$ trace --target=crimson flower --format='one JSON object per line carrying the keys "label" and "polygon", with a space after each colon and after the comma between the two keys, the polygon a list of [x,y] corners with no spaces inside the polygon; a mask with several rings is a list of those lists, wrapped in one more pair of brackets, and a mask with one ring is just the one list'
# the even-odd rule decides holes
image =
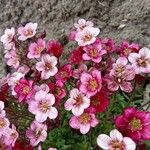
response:
{"label": "crimson flower", "polygon": [[141,111],[133,107],[127,107],[122,114],[115,118],[115,124],[118,130],[125,136],[131,137],[132,139],[136,141],[143,140],[150,140],[150,112],[147,112]]}
{"label": "crimson flower", "polygon": [[49,40],[47,44],[47,52],[51,54],[52,53],[55,57],[59,58],[57,57],[60,57],[63,51],[63,48],[60,42],[56,40]]}
{"label": "crimson flower", "polygon": [[90,107],[95,109],[96,112],[104,112],[109,104],[109,99],[106,93],[102,91],[99,92],[95,95],[91,97],[91,103]]}

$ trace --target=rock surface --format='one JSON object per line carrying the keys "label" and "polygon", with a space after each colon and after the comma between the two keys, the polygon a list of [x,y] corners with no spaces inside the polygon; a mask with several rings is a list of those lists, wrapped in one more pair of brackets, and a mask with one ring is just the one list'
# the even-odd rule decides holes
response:
{"label": "rock surface", "polygon": [[[93,20],[96,25],[101,29],[101,37],[110,37],[114,38],[118,42],[122,40],[122,39],[126,39],[130,41],[138,42],[142,45],[146,46],[150,45],[150,0],[41,0],[0,0],[0,35],[2,35],[5,28],[13,26],[17,26],[21,24],[29,21],[38,23],[40,28],[45,29],[49,38],[58,38],[63,40],[64,36],[72,26],[75,21],[79,18],[83,18]],[[3,50],[2,45],[0,48],[0,76],[4,75],[4,70],[2,61],[3,55],[2,56]]]}

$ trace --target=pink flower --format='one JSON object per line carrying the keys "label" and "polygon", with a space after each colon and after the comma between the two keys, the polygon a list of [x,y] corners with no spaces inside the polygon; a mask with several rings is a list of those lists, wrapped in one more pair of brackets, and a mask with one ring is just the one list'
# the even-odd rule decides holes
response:
{"label": "pink flower", "polygon": [[111,39],[103,39],[102,41],[101,39],[102,47],[105,48],[103,49],[107,51],[107,53],[108,53],[112,52],[116,50],[115,47],[116,49],[114,41]]}
{"label": "pink flower", "polygon": [[76,35],[75,39],[78,43],[79,46],[84,46],[94,43],[96,39],[96,37],[100,32],[101,31],[97,28],[91,27],[86,27],[81,31],[79,31]]}
{"label": "pink flower", "polygon": [[77,23],[74,23],[74,26],[77,30],[78,31],[82,30],[86,27],[93,27],[93,22],[89,21],[87,21],[84,19],[79,19]]}
{"label": "pink flower", "polygon": [[46,54],[42,56],[41,61],[42,62],[38,62],[36,65],[36,68],[37,70],[42,72],[41,74],[41,78],[46,80],[47,79],[52,76],[54,76],[57,72],[58,70],[56,66],[57,62],[57,58],[55,56],[51,56],[47,54]]}
{"label": "pink flower", "polygon": [[36,121],[33,121],[29,129],[27,130],[26,135],[30,140],[30,144],[33,146],[37,146],[40,142],[44,142],[46,140],[47,136],[47,126],[44,124],[40,123]]}
{"label": "pink flower", "polygon": [[0,135],[4,133],[5,131],[6,129],[7,131],[8,126],[9,128],[10,123],[8,119],[4,116],[0,115]]}
{"label": "pink flower", "polygon": [[29,47],[29,54],[28,52],[27,56],[29,59],[36,58],[40,58],[41,53],[43,52],[46,46],[45,40],[41,39],[38,39],[37,42],[31,43]]}
{"label": "pink flower", "polygon": [[134,150],[136,149],[136,145],[134,141],[131,138],[127,137],[123,137],[121,133],[118,130],[114,129],[110,132],[110,136],[109,136],[105,134],[100,134],[97,138],[97,142],[98,146],[105,150]]}
{"label": "pink flower", "polygon": [[109,86],[107,86],[110,91],[115,91],[119,90],[119,88],[123,91],[128,92],[126,93],[130,93],[133,89],[133,87],[131,83],[132,82],[128,82],[133,78],[130,78],[130,75],[129,77],[127,72],[125,73],[121,76],[119,77],[111,75],[110,74],[107,78],[107,85]]}
{"label": "pink flower", "polygon": [[79,129],[82,134],[84,134],[88,133],[91,127],[94,127],[100,122],[96,119],[95,114],[86,112],[85,111],[82,115],[78,116],[72,116],[69,122],[70,126],[75,129]]}
{"label": "pink flower", "polygon": [[14,89],[17,94],[18,99],[19,97],[19,102],[22,102],[24,100],[28,100],[26,101],[30,100],[31,97],[33,93],[33,89],[32,84],[33,86],[33,82],[34,81],[30,80],[29,81],[24,78],[21,78],[17,84]]}
{"label": "pink flower", "polygon": [[79,88],[82,93],[86,94],[87,97],[89,97],[93,96],[98,92],[101,90],[102,84],[101,76],[101,72],[98,71],[98,70],[95,70],[91,71],[91,73],[82,73],[80,78],[81,82],[80,86]]}
{"label": "pink flower", "polygon": [[4,103],[3,101],[0,101],[0,116],[6,117],[5,116]]}
{"label": "pink flower", "polygon": [[150,112],[147,112],[141,111],[133,107],[128,107],[123,111],[122,115],[117,116],[115,120],[115,124],[117,129],[125,136],[131,137],[132,139],[136,141],[141,140],[150,140]]}
{"label": "pink flower", "polygon": [[58,104],[59,105],[60,104],[60,100],[62,100],[66,95],[66,91],[62,84],[62,83],[57,81],[54,85],[54,83],[48,83],[48,86],[51,93],[54,94],[54,95],[56,99],[56,106]]}
{"label": "pink flower", "polygon": [[67,38],[68,36],[69,41],[75,41],[75,38],[77,31],[72,31],[68,34]]}
{"label": "pink flower", "polygon": [[65,64],[65,65],[60,68],[59,68],[58,72],[55,76],[56,79],[63,83],[64,83],[70,78],[72,74],[71,65],[69,64]]}
{"label": "pink flower", "polygon": [[35,100],[29,102],[29,110],[33,115],[34,113],[35,117],[38,122],[42,122],[47,121],[45,120],[49,117],[51,119],[55,119],[57,117],[58,113],[58,112],[56,108],[52,106],[55,102],[55,98],[53,94],[48,93],[45,91],[39,90],[41,91],[36,92],[35,96]]}
{"label": "pink flower", "polygon": [[130,53],[128,58],[129,60],[132,64],[132,65],[135,69],[136,74],[145,73],[150,73],[150,49],[149,49],[145,47],[141,49],[140,48],[139,53]]}
{"label": "pink flower", "polygon": [[130,65],[127,65],[128,61],[125,57],[119,57],[121,58],[117,59],[116,63],[113,64],[113,67],[111,71],[110,72],[110,73],[107,78],[108,89],[112,91],[116,91],[120,88],[123,92],[124,91],[128,93],[131,92],[133,88],[131,82],[128,82],[132,80],[133,80],[135,76],[135,72],[134,68]]}
{"label": "pink flower", "polygon": [[90,105],[90,99],[88,98],[79,91],[79,90],[75,88],[71,90],[70,93],[70,98],[66,101],[64,107],[65,105],[65,109],[69,111],[72,110],[72,113],[76,116],[80,116],[84,111],[84,109],[88,108]]}
{"label": "pink flower", "polygon": [[6,129],[4,134],[5,136],[4,140],[6,145],[12,145],[13,148],[15,144],[15,143],[19,136],[18,131],[17,133],[16,128],[13,124],[12,127],[13,128],[8,128],[7,131]]}
{"label": "pink flower", "polygon": [[113,63],[112,70],[110,70],[110,74],[113,75],[117,75],[119,77],[123,75],[121,74],[125,74],[123,73],[128,72],[128,77],[129,75],[132,80],[135,76],[135,72],[133,71],[135,71],[133,67],[130,65],[128,65],[128,61],[126,57],[119,57],[116,61],[116,63]]}
{"label": "pink flower", "polygon": [[3,42],[5,49],[11,49],[13,46],[14,45],[13,40],[15,33],[15,29],[13,28],[9,29],[6,29],[4,35],[2,35],[0,40],[2,41],[0,42]]}
{"label": "pink flower", "polygon": [[138,52],[140,48],[139,45],[134,43],[130,44],[126,41],[124,41],[121,43],[121,47],[119,49],[120,53],[124,56],[126,57],[129,56],[130,53],[133,52]]}
{"label": "pink flower", "polygon": [[47,44],[47,52],[54,55],[54,56],[58,58],[62,55],[63,49],[63,48],[60,42],[56,40],[49,40]]}
{"label": "pink flower", "polygon": [[50,148],[47,150],[58,150],[55,148]]}
{"label": "pink flower", "polygon": [[73,72],[73,76],[75,79],[79,79],[81,74],[82,74],[82,73],[87,71],[87,66],[84,64],[80,64],[78,67],[78,69],[74,69]]}
{"label": "pink flower", "polygon": [[32,38],[36,33],[37,25],[39,24],[35,23],[30,23],[32,22],[28,23],[23,27],[19,27],[18,29],[18,33],[21,35],[18,37],[19,40],[24,41],[29,38]]}
{"label": "pink flower", "polygon": [[39,86],[35,85],[34,87],[34,91],[38,92],[38,91],[42,90],[47,92],[48,94],[49,90],[49,86],[46,84],[42,84]]}
{"label": "pink flower", "polygon": [[0,145],[1,143],[0,147],[1,145],[1,150],[12,150],[12,146],[10,145],[6,145],[5,141],[4,140],[4,136],[0,136]]}
{"label": "pink flower", "polygon": [[22,65],[24,66],[20,66],[17,70],[17,72],[19,72],[25,75],[26,74],[30,71],[30,68],[26,65]]}
{"label": "pink flower", "polygon": [[90,45],[83,47],[83,50],[87,53],[84,53],[82,57],[83,57],[84,60],[91,60],[95,62],[95,63],[99,63],[101,61],[102,57],[102,55],[106,54],[106,51],[102,49],[102,47],[101,43],[98,43],[97,42],[93,43],[92,45]]}
{"label": "pink flower", "polygon": [[9,51],[5,54],[4,58],[5,57],[6,58],[6,62],[8,66],[11,66],[15,68],[15,69],[19,67],[20,62],[19,61],[19,56],[17,54],[15,49],[13,49]]}

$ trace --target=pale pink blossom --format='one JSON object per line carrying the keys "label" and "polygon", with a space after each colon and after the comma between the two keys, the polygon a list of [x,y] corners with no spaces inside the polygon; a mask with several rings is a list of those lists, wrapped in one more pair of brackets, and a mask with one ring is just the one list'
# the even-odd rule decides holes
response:
{"label": "pale pink blossom", "polygon": [[[123,91],[128,92],[126,93],[130,93],[133,89],[133,87],[130,81],[133,80],[132,75],[131,78],[129,74],[128,76],[128,72],[123,73],[121,76],[117,76],[111,75],[107,76],[107,81],[108,89],[111,91],[115,91],[119,90],[119,88]],[[130,75],[130,72],[129,73]]]}
{"label": "pale pink blossom", "polygon": [[101,90],[102,85],[101,72],[97,70],[94,70],[89,73],[85,73],[85,72],[81,74],[80,81],[81,81],[80,86],[79,88],[82,93],[86,94],[87,97],[89,97],[93,96],[98,92]]}
{"label": "pale pink blossom", "polygon": [[58,150],[55,148],[50,148],[47,150]]}
{"label": "pale pink blossom", "polygon": [[1,116],[5,116],[4,103],[3,101],[0,101],[0,114]]}
{"label": "pale pink blossom", "polygon": [[26,135],[30,140],[30,144],[33,146],[37,146],[40,142],[44,142],[46,140],[47,136],[47,126],[44,124],[40,123],[36,121],[33,121],[29,129],[27,130]]}
{"label": "pale pink blossom", "polygon": [[128,72],[128,77],[129,75],[131,79],[132,77],[131,81],[135,76],[135,72],[134,68],[130,65],[128,63],[128,59],[125,57],[120,57],[115,61],[117,62],[113,63],[113,66],[110,72],[110,74],[115,76],[116,75],[118,77],[122,76],[122,74],[125,74],[123,73]]}
{"label": "pale pink blossom", "polygon": [[135,69],[136,74],[145,73],[150,73],[150,49],[149,49],[145,47],[141,49],[140,49],[138,53],[130,53],[128,58],[129,60],[132,64],[132,65]]}
{"label": "pale pink blossom", "polygon": [[47,94],[50,90],[49,91],[49,86],[46,84],[42,84],[39,86],[35,85],[34,87],[34,91],[38,92],[38,91],[42,90],[47,92]]}
{"label": "pale pink blossom", "polygon": [[20,61],[19,63],[19,58],[18,54],[17,54],[15,49],[13,49],[9,51],[5,54],[4,58],[5,57],[6,58],[6,62],[8,66],[11,66],[15,68],[15,69],[19,67]]}
{"label": "pale pink blossom", "polygon": [[53,94],[48,93],[45,91],[39,90],[41,91],[36,92],[35,96],[35,100],[29,102],[29,111],[33,114],[35,115],[35,119],[39,122],[43,122],[46,121],[47,118],[54,119],[57,117],[58,113],[57,109],[54,107],[53,106],[54,102],[55,104],[55,98]]}
{"label": "pale pink blossom", "polygon": [[81,74],[82,74],[82,73],[87,71],[87,66],[84,64],[80,64],[78,67],[78,69],[74,69],[73,72],[73,76],[75,79],[79,79]]}
{"label": "pale pink blossom", "polygon": [[14,45],[13,40],[15,33],[15,29],[13,27],[10,29],[6,29],[4,33],[5,34],[1,36],[1,42],[3,42],[5,49],[11,49]]}
{"label": "pale pink blossom", "polygon": [[18,39],[22,41],[24,41],[29,38],[32,38],[36,33],[37,25],[39,24],[35,23],[30,23],[32,22],[28,23],[23,27],[19,27],[18,30],[19,35]]}
{"label": "pale pink blossom", "polygon": [[112,91],[116,91],[120,88],[121,90],[126,92],[128,93],[132,91],[133,87],[130,81],[134,79],[135,75],[135,69],[130,65],[128,65],[128,61],[127,58],[123,57],[121,57],[117,59],[116,63],[113,64],[113,67],[110,71],[109,75],[107,76],[106,77],[107,83],[108,85],[108,89]]}
{"label": "pale pink blossom", "polygon": [[12,145],[13,148],[15,144],[15,143],[19,136],[18,131],[17,133],[16,128],[13,124],[12,127],[13,128],[7,128],[9,129],[5,130],[4,135],[5,135],[4,140],[6,145]]}
{"label": "pale pink blossom", "polygon": [[0,135],[4,133],[7,128],[8,128],[10,124],[9,120],[5,117],[6,116],[0,115]]}
{"label": "pale pink blossom", "polygon": [[41,61],[42,62],[38,62],[36,65],[36,69],[41,72],[41,78],[43,79],[47,79],[52,76],[54,76],[57,72],[58,70],[56,66],[57,62],[57,58],[55,56],[51,56],[47,54],[46,54],[42,56]]}
{"label": "pale pink blossom", "polygon": [[37,42],[31,43],[29,47],[29,51],[27,55],[27,56],[29,59],[36,58],[40,58],[41,54],[44,50],[46,46],[46,43],[44,39],[38,39]]}
{"label": "pale pink blossom", "polygon": [[0,144],[1,148],[0,146],[1,150],[12,150],[13,149],[11,145],[6,145],[5,141],[4,140],[4,136],[0,136]]}
{"label": "pale pink blossom", "polygon": [[17,70],[17,72],[19,72],[25,75],[26,74],[30,71],[30,68],[26,65],[22,65],[24,66],[20,66]]}
{"label": "pale pink blossom", "polygon": [[83,60],[91,60],[96,63],[99,63],[102,59],[102,57],[105,53],[106,55],[106,50],[102,49],[102,47],[101,43],[98,43],[97,42],[93,43],[92,45],[90,45],[83,47],[83,49],[85,52],[82,57],[83,57]]}
{"label": "pale pink blossom", "polygon": [[88,133],[91,127],[95,127],[99,122],[96,118],[94,113],[92,113],[84,112],[82,115],[78,116],[72,116],[69,122],[70,126],[75,129],[79,129],[82,134],[84,134]]}
{"label": "pale pink blossom", "polygon": [[11,77],[9,77],[7,82],[10,87],[11,87],[12,91],[12,95],[15,95],[13,96],[17,95],[17,94],[14,89],[17,83],[19,83],[19,81],[23,76],[24,78],[24,74],[23,74],[19,72],[14,72],[14,73],[9,76]]}
{"label": "pale pink blossom", "polygon": [[105,134],[100,134],[97,138],[97,142],[98,146],[105,150],[134,150],[136,149],[136,145],[134,141],[131,138],[127,137],[123,137],[121,133],[118,130],[114,129],[110,132],[110,136],[109,136]]}
{"label": "pale pink blossom", "polygon": [[8,81],[7,81],[9,86],[15,86],[19,81],[23,76],[24,78],[24,74],[23,74],[20,72],[15,72],[10,75],[9,76]]}
{"label": "pale pink blossom", "polygon": [[101,31],[97,28],[91,27],[86,27],[81,31],[79,31],[76,35],[75,39],[78,43],[79,46],[84,46],[94,43],[96,39],[96,37],[100,32]]}
{"label": "pale pink blossom", "polygon": [[87,21],[84,19],[79,19],[77,23],[74,23],[74,26],[77,30],[78,31],[82,30],[86,27],[93,27],[93,22],[89,21]]}
{"label": "pale pink blossom", "polygon": [[80,116],[84,111],[84,109],[88,108],[90,105],[90,99],[88,98],[77,89],[75,88],[71,90],[70,93],[70,97],[65,103],[65,109],[69,111],[72,110],[72,113],[76,116]]}

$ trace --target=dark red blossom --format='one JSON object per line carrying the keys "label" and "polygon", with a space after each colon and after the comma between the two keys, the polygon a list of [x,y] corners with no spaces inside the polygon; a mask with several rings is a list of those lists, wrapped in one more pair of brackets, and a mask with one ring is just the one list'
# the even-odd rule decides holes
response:
{"label": "dark red blossom", "polygon": [[0,89],[0,100],[2,101],[6,101],[7,100],[8,90],[9,86],[8,88],[8,84],[5,84],[1,86]]}
{"label": "dark red blossom", "polygon": [[33,148],[29,143],[25,141],[26,142],[20,141],[18,139],[18,142],[17,140],[13,149],[14,150],[33,150]]}
{"label": "dark red blossom", "polygon": [[92,97],[91,98],[91,103],[90,107],[95,109],[96,112],[104,112],[109,104],[109,99],[107,95],[108,94],[103,91],[101,91]]}
{"label": "dark red blossom", "polygon": [[54,56],[59,57],[62,55],[63,49],[62,45],[61,44],[58,40],[49,40],[47,44],[47,52],[54,55]]}
{"label": "dark red blossom", "polygon": [[103,46],[103,47],[107,52],[108,53],[112,52],[116,50],[116,47],[114,41],[112,39],[108,38],[109,39],[105,39],[101,40],[101,42]]}
{"label": "dark red blossom", "polygon": [[79,48],[74,49],[71,53],[69,57],[69,61],[74,64],[79,64],[83,59],[82,60],[82,56],[84,53],[83,48],[81,47],[77,47]]}

